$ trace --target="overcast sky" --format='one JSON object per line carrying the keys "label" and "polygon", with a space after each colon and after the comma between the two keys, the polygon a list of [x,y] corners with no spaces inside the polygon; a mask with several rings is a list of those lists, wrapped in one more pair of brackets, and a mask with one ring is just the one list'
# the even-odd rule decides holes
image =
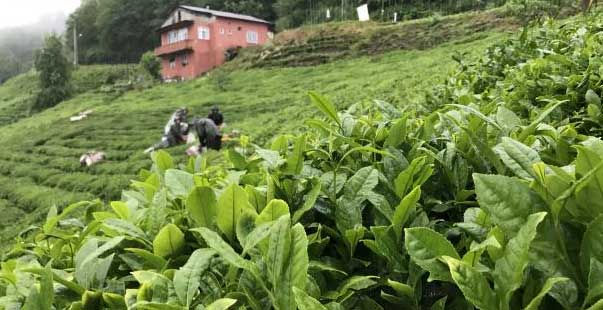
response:
{"label": "overcast sky", "polygon": [[61,12],[67,15],[75,10],[79,6],[80,0],[0,0],[0,28],[4,28],[16,26],[20,26],[35,23],[40,17]]}

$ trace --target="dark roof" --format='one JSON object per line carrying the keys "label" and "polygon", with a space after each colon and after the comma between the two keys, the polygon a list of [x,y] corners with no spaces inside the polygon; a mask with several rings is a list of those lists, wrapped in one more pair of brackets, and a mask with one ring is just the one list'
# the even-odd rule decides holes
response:
{"label": "dark roof", "polygon": [[233,13],[227,12],[208,9],[197,7],[192,6],[180,5],[179,7],[190,11],[202,13],[227,18],[247,21],[259,23],[269,24],[271,25],[272,23],[262,19],[257,18],[252,16]]}

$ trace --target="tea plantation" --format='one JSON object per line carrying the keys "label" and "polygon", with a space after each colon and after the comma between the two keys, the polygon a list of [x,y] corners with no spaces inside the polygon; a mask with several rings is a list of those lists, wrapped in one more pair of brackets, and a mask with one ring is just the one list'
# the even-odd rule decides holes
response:
{"label": "tea plantation", "polygon": [[[82,68],[76,73],[77,96],[37,115],[22,109],[32,95],[20,87],[36,75],[23,76],[0,88],[0,108],[6,108],[0,132],[0,200],[6,237],[34,224],[9,242],[0,259],[0,309],[247,310],[424,310],[539,310],[603,310],[603,26],[601,11],[562,20],[544,19],[513,34],[490,31],[450,40],[421,51],[387,51],[388,47],[371,50],[354,45],[345,54],[315,52],[315,40],[292,40],[293,47],[272,47],[257,54],[269,63],[244,66],[240,59],[198,80],[176,84],[150,85],[142,79],[126,83],[111,80],[111,71],[131,75],[129,66]],[[165,120],[175,108],[186,105],[198,116],[219,104],[226,116],[229,130],[239,129],[244,134],[219,152],[211,151],[195,158],[186,158],[181,147],[146,155],[140,152],[158,139]],[[80,168],[76,158],[90,148],[108,152],[108,160],[90,168]],[[279,58],[297,54],[309,55],[303,62],[279,68]],[[69,123],[68,117],[86,109],[95,109],[89,118]],[[529,1],[535,5],[548,5],[546,1]],[[82,86],[82,81],[103,81]]]}
{"label": "tea plantation", "polygon": [[[3,217],[0,227],[0,239],[2,243],[13,238],[15,234],[41,219],[51,205],[63,206],[70,202],[97,197],[106,200],[116,199],[140,169],[150,167],[150,157],[141,152],[160,138],[164,124],[176,107],[187,106],[193,115],[205,115],[211,106],[218,105],[224,112],[228,126],[226,131],[237,129],[257,143],[262,144],[278,133],[295,132],[304,119],[315,113],[307,98],[307,90],[316,90],[328,95],[342,107],[355,102],[379,99],[402,105],[412,104],[420,100],[454,67],[453,50],[476,55],[487,46],[507,35],[492,31],[468,42],[448,43],[426,51],[400,51],[339,61],[315,66],[224,71],[189,82],[161,85],[146,89],[129,91],[122,94],[112,89],[102,89],[102,81],[112,74],[102,73],[102,67],[79,67],[75,83],[83,89],[86,81],[101,80],[101,85],[88,86],[91,90],[80,94],[56,107],[30,117],[22,117],[19,104],[27,99],[35,85],[35,75],[29,74],[13,79],[0,88],[0,120],[5,120],[0,130],[0,206]],[[108,157],[106,162],[89,168],[81,168],[78,161],[80,155],[89,150],[105,151]],[[87,109],[94,109],[94,114],[80,122],[70,122],[69,117]],[[169,152],[182,159],[183,148],[175,148]],[[104,71],[116,71],[114,67]]]}

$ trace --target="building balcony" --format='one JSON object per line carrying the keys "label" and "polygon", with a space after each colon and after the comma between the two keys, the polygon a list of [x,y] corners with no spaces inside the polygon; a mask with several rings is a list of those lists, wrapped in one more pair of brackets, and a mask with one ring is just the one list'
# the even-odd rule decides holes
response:
{"label": "building balcony", "polygon": [[179,53],[182,53],[188,51],[192,51],[193,49],[192,45],[193,41],[189,39],[190,40],[186,40],[177,42],[171,44],[163,45],[159,47],[156,48],[154,52],[156,56],[160,57],[161,56]]}

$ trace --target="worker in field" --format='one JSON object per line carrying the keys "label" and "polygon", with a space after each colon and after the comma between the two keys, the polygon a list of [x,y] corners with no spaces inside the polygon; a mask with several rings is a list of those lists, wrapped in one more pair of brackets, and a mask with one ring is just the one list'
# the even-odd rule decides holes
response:
{"label": "worker in field", "polygon": [[221,129],[224,123],[224,119],[223,114],[222,114],[217,106],[214,106],[209,113],[207,118],[212,120],[216,126],[220,127]]}
{"label": "worker in field", "polygon": [[208,149],[220,150],[222,144],[223,138],[221,131],[224,125],[224,118],[218,107],[214,106],[206,118],[199,118],[194,120],[190,125],[196,135],[199,143],[187,149],[186,153],[191,156],[196,156]]}
{"label": "worker in field", "polygon": [[188,110],[185,106],[175,111],[170,118],[164,129],[164,133],[162,137],[160,142],[149,148],[144,152],[147,153],[160,149],[172,147],[186,142],[189,129],[189,125],[187,121],[188,114]]}

